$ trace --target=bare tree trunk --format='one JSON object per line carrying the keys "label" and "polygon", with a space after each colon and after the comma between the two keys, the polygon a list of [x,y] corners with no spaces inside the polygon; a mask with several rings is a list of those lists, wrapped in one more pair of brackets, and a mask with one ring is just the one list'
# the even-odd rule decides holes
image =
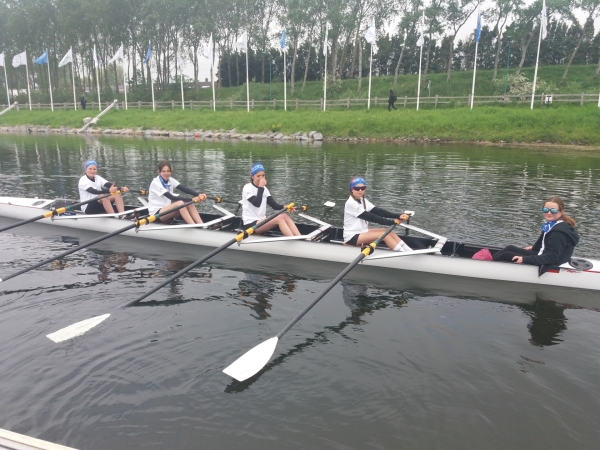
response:
{"label": "bare tree trunk", "polygon": [[347,51],[349,47],[350,37],[351,39],[351,33],[348,33],[348,34],[345,41],[341,59],[340,62],[340,79],[342,79],[345,71],[345,66]]}
{"label": "bare tree trunk", "polygon": [[394,78],[393,89],[395,89],[396,88],[398,76],[402,61],[404,52],[406,47],[406,39],[404,43],[403,43],[401,52],[395,69],[395,74]]}
{"label": "bare tree trunk", "polygon": [[600,57],[599,57],[596,69],[592,78],[593,79],[597,77],[600,72]]}
{"label": "bare tree trunk", "polygon": [[353,55],[349,76],[349,78],[353,78],[354,76],[356,60],[357,56],[358,42],[360,37],[359,36],[359,28],[357,28],[357,30],[355,38],[353,51]]}
{"label": "bare tree trunk", "polygon": [[232,83],[231,58],[229,53],[227,59],[228,77],[228,87],[232,87]]}
{"label": "bare tree trunk", "polygon": [[[116,62],[113,62],[113,66],[115,83],[115,91],[118,96],[119,92],[119,81],[118,83],[119,78],[117,74],[117,66]],[[125,90],[125,87],[124,88]]]}
{"label": "bare tree trunk", "polygon": [[237,86],[240,86],[240,78],[239,61],[239,53],[236,52],[236,68],[237,82]]}
{"label": "bare tree trunk", "polygon": [[360,91],[362,86],[362,70],[363,66],[362,61],[362,42],[360,38],[358,40],[358,53],[359,51],[358,60],[358,86],[357,90]]}
{"label": "bare tree trunk", "polygon": [[533,33],[531,31],[527,40],[522,40],[520,45],[522,54],[521,55],[521,59],[519,64],[515,73],[515,77],[519,75],[525,60],[528,47],[533,37]]}
{"label": "bare tree trunk", "polygon": [[333,41],[332,48],[331,69],[331,77],[332,83],[334,83],[336,78],[337,59],[337,55],[339,46],[338,40],[339,38],[340,37],[336,36]]}
{"label": "bare tree trunk", "polygon": [[583,31],[583,29],[581,35],[581,36],[577,44],[577,45],[570,56],[568,62],[566,66],[563,74],[560,81],[559,81],[558,85],[562,85],[564,84],[571,64],[580,46],[583,41],[585,35]]}
{"label": "bare tree trunk", "polygon": [[[303,82],[302,86],[301,93],[303,93],[305,86],[306,81],[309,67],[310,57],[312,49],[312,44],[311,46],[312,39],[312,35],[309,39],[308,51],[307,55],[305,59],[305,68]],[[600,66],[600,59],[599,61],[599,68]]]}
{"label": "bare tree trunk", "polygon": [[453,35],[449,43],[449,54],[447,70],[447,83],[449,82],[451,74],[453,58],[453,56],[454,40],[456,36],[457,35]]}
{"label": "bare tree trunk", "polygon": [[424,81],[426,79],[428,72],[429,65],[430,61],[430,56],[431,40],[432,42],[431,36],[431,32],[428,37],[428,43],[426,53],[426,62],[423,76]]}
{"label": "bare tree trunk", "polygon": [[293,42],[294,50],[292,62],[291,75],[291,95],[294,95],[295,71],[295,69],[297,57],[297,51],[298,41],[299,39],[298,34],[296,34]]}

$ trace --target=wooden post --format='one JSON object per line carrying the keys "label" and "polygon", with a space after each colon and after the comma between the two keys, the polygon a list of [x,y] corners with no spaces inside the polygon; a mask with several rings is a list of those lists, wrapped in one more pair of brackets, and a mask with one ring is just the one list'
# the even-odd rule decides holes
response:
{"label": "wooden post", "polygon": [[141,109],[141,101],[139,101],[137,102],[138,106],[138,109]]}
{"label": "wooden post", "polygon": [[320,101],[320,109],[323,110],[323,98],[321,98]]}
{"label": "wooden post", "polygon": [[468,94],[468,101],[467,105],[470,106],[471,104],[471,94]]}
{"label": "wooden post", "polygon": [[580,106],[583,106],[584,102],[584,97],[585,93],[583,92],[581,93]]}
{"label": "wooden post", "polygon": [[67,110],[67,104],[65,101],[64,105],[64,109]]}
{"label": "wooden post", "polygon": [[350,98],[348,98],[347,101],[347,109],[351,108],[350,107]]}
{"label": "wooden post", "polygon": [[230,110],[234,109],[233,108],[233,101],[234,100],[230,99]]}
{"label": "wooden post", "polygon": [[405,96],[404,99],[404,106],[406,109],[407,101],[407,96]]}
{"label": "wooden post", "polygon": [[295,105],[297,111],[299,108],[299,103],[298,99],[295,100]]}
{"label": "wooden post", "polygon": [[273,102],[273,108],[276,109],[276,100],[274,97]]}
{"label": "wooden post", "polygon": [[435,108],[437,108],[438,102],[438,95],[436,95],[435,98]]}
{"label": "wooden post", "polygon": [[190,110],[194,110],[193,109],[194,104],[193,106],[193,100],[190,100]]}
{"label": "wooden post", "polygon": [[378,97],[375,97],[374,102],[375,105],[379,104],[378,103]]}
{"label": "wooden post", "polygon": [[251,101],[251,107],[253,111],[255,108],[255,103],[253,98]]}
{"label": "wooden post", "polygon": [[172,110],[174,110],[175,106],[175,102],[173,99],[171,102]]}
{"label": "wooden post", "polygon": [[42,104],[38,103],[38,110],[41,110],[41,105]]}

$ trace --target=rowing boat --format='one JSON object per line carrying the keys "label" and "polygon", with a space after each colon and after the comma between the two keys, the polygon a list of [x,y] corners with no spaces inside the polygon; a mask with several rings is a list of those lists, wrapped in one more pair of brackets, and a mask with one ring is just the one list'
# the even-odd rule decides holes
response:
{"label": "rowing boat", "polygon": [[[390,269],[494,281],[535,285],[546,288],[551,287],[600,292],[600,260],[575,257],[568,263],[552,268],[540,277],[536,266],[470,259],[483,246],[450,240],[409,224],[403,224],[404,229],[420,233],[427,236],[401,235],[406,243],[415,250],[411,252],[393,252],[381,246],[360,265]],[[231,247],[231,251],[253,252],[292,258],[347,264],[357,256],[357,247],[343,245],[342,238],[343,230],[306,214],[300,214],[308,223],[297,223],[302,236],[284,237],[276,233],[260,236],[251,236],[237,245]],[[217,214],[201,213],[204,224],[196,225],[177,225],[150,224],[142,228],[126,231],[123,235],[132,237],[208,247],[218,247],[232,238],[233,233],[242,227],[241,218],[216,203]],[[143,214],[148,213],[143,206],[137,208],[129,207],[125,213],[93,216],[76,213],[66,214],[43,220],[38,223],[105,233],[120,229],[127,221],[123,215]],[[70,200],[60,199],[51,200],[24,198],[0,197],[0,217],[23,220],[39,215],[43,211],[74,203]],[[598,308],[600,304],[588,304],[580,306]],[[492,253],[500,248],[488,247]]]}

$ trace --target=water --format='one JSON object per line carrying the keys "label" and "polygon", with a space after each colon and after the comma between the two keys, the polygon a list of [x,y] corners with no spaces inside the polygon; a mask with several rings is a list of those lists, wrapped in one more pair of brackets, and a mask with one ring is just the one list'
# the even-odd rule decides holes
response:
{"label": "water", "polygon": [[[391,448],[598,448],[600,314],[586,310],[560,310],[533,303],[528,292],[498,284],[468,286],[454,279],[423,274],[407,278],[394,273],[351,274],[282,339],[264,373],[245,383],[234,382],[220,371],[252,346],[278,333],[339,271],[338,267],[257,256],[222,255],[132,308],[118,308],[198,257],[198,248],[117,238],[0,285],[0,427],[83,449],[161,448],[338,449]],[[592,151],[439,146],[327,145],[320,147],[285,145],[13,136],[0,136],[1,196],[74,197],[82,160],[95,157],[105,178],[133,188],[147,188],[158,160],[166,157],[175,164],[174,177],[183,183],[237,200],[252,161],[261,161],[267,168],[269,187],[278,201],[310,202],[316,215],[325,199],[337,202],[330,221],[339,226],[349,177],[357,172],[367,177],[371,201],[391,210],[415,209],[414,224],[454,239],[498,245],[532,243],[539,230],[541,200],[550,195],[562,195],[583,239],[577,254],[599,257],[600,242],[595,234],[600,157]],[[7,274],[97,236],[91,233],[33,225],[2,233],[0,275]],[[113,313],[106,323],[78,339],[54,345],[44,335],[70,324],[108,311]]]}

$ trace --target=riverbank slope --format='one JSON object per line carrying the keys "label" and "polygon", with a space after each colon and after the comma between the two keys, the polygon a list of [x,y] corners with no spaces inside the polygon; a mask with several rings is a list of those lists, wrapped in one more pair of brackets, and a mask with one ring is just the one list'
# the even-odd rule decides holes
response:
{"label": "riverbank slope", "polygon": [[[471,110],[464,108],[423,110],[419,111],[402,109],[390,112],[385,109],[334,111],[304,111],[260,110],[248,112],[244,111],[177,110],[112,110],[100,119],[98,127],[104,129],[154,129],[174,131],[199,130],[229,130],[235,128],[238,133],[251,133],[280,132],[284,134],[315,130],[321,132],[326,139],[347,138],[395,139],[506,143],[543,143],[567,145],[600,146],[600,109],[595,105],[576,106],[562,105],[531,110],[527,107],[511,106],[497,106],[481,107]],[[20,111],[10,111],[0,117],[0,126],[11,127],[22,125],[75,128],[82,127],[82,118],[96,115],[98,111],[82,110],[30,111],[21,109]]]}

